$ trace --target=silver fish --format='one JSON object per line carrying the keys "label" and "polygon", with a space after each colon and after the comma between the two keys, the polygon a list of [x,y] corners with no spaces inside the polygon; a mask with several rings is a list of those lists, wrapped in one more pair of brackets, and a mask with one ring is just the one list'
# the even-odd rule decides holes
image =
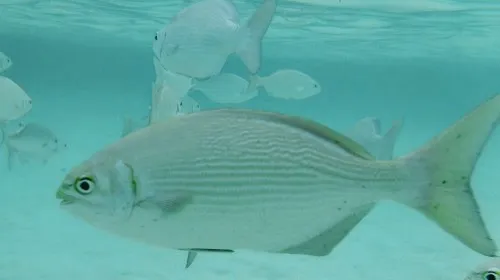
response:
{"label": "silver fish", "polygon": [[261,42],[273,18],[276,8],[276,0],[264,0],[263,4],[259,7],[246,24],[240,25],[239,20],[239,15],[233,3],[229,0],[202,0],[191,5],[181,11],[162,29],[155,34],[153,45],[153,52],[163,67],[167,70],[194,78],[204,79],[219,74],[230,54],[237,53],[246,66],[250,73],[255,74],[259,70],[261,62]]}
{"label": "silver fish", "polygon": [[248,91],[249,83],[243,78],[237,75],[230,73],[223,73],[204,80],[195,80],[192,90],[201,92],[213,102],[224,104],[231,103],[243,103],[258,96],[258,90]]}
{"label": "silver fish", "polygon": [[347,131],[345,135],[356,141],[364,147],[379,160],[388,160],[392,159],[395,145],[403,124],[403,120],[400,120],[393,122],[392,126],[385,135],[382,136],[381,131],[381,124],[380,119],[373,117],[367,117],[358,121],[351,130]]}
{"label": "silver fish", "polygon": [[50,158],[59,151],[61,147],[66,147],[66,144],[60,142],[56,135],[49,129],[39,124],[33,123],[28,123],[26,124],[21,124],[19,129],[5,138],[5,142],[8,153],[8,166],[11,170],[13,162],[13,157],[17,156],[22,163],[26,162],[30,159],[40,160],[45,164],[48,160]]}
{"label": "silver fish", "polygon": [[19,119],[27,114],[31,111],[32,107],[32,99],[20,86],[10,79],[6,77],[0,76],[0,126],[7,122]]}
{"label": "silver fish", "polygon": [[247,89],[247,93],[257,89],[262,86],[269,95],[276,98],[298,100],[309,98],[318,94],[321,93],[322,89],[320,83],[305,73],[294,69],[281,69],[267,76],[252,75]]}
{"label": "silver fish", "polygon": [[497,247],[486,228],[470,185],[470,179],[477,160],[489,136],[500,120],[500,95],[496,95],[411,154],[389,161],[378,161],[356,142],[322,125],[302,118],[268,112],[234,109],[204,111],[169,119],[136,131],[101,150],[70,170],[57,190],[56,196],[64,210],[96,227],[124,237],[163,247],[195,252],[206,251],[229,252],[245,249],[264,252],[321,256],[328,255],[380,200],[390,199],[416,209],[471,249],[486,256],[495,256]]}

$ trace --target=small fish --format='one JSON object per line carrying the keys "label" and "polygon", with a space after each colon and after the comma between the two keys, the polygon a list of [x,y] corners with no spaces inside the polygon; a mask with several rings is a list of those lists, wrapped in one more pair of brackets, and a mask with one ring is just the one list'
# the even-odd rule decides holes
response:
{"label": "small fish", "polygon": [[284,69],[277,71],[270,75],[265,77],[261,77],[257,75],[252,75],[248,89],[249,92],[254,91],[256,88],[263,87],[268,94],[269,95],[276,98],[287,99],[304,99],[318,94],[322,91],[320,84],[308,75],[297,70]]}
{"label": "small fish", "polygon": [[347,136],[356,141],[364,147],[379,160],[389,160],[393,158],[394,147],[401,130],[403,124],[402,120],[395,121],[387,133],[383,137],[381,134],[381,124],[380,119],[373,117],[367,117],[358,121],[351,130],[346,133]]}
{"label": "small fish", "polygon": [[196,81],[192,89],[200,91],[212,101],[220,104],[235,103],[243,103],[257,96],[259,91],[246,92],[249,85],[248,81],[237,75],[230,73],[223,73],[205,80]]}
{"label": "small fish", "polygon": [[489,261],[482,264],[477,267],[467,275],[464,279],[465,280],[500,280],[500,258],[496,258],[494,259]]}
{"label": "small fish", "polygon": [[228,56],[234,53],[238,54],[246,66],[249,72],[253,74],[258,72],[261,62],[261,42],[272,20],[276,10],[276,0],[263,0],[263,4],[259,7],[246,24],[240,25],[239,20],[239,15],[233,3],[229,0],[203,0],[193,4],[182,10],[172,18],[171,22],[155,34],[153,45],[153,52],[164,68],[173,72],[195,78],[203,79],[213,76],[218,75],[225,64]]}
{"label": "small fish", "polygon": [[12,66],[13,64],[12,60],[6,55],[2,52],[0,52],[0,73],[2,73],[4,72]]}
{"label": "small fish", "polygon": [[328,255],[374,207],[381,200],[392,200],[417,210],[472,250],[486,256],[495,256],[497,247],[486,227],[470,184],[473,170],[490,135],[500,122],[500,93],[483,103],[417,150],[405,156],[387,161],[379,161],[358,143],[335,131],[307,119],[270,112],[236,109],[209,110],[174,118],[148,126],[124,137],[97,152],[70,170],[57,189],[56,195],[62,209],[96,227],[124,237],[158,246],[194,252],[232,252],[240,249],[273,253],[318,256]]}
{"label": "small fish", "polygon": [[0,76],[0,124],[3,124],[9,121],[15,120],[20,118],[27,114],[32,108],[32,100],[21,87],[7,77]]}
{"label": "small fish", "polygon": [[13,157],[17,156],[19,160],[23,163],[27,162],[30,159],[41,160],[44,165],[53,155],[59,151],[61,147],[66,147],[66,144],[61,143],[51,130],[39,124],[33,123],[28,123],[26,124],[21,124],[19,129],[5,138],[5,142],[8,154],[8,166],[11,170],[13,162]]}

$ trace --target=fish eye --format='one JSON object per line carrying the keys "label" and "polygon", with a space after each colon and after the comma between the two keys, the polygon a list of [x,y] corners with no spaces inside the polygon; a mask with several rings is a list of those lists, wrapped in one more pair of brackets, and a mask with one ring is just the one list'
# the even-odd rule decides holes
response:
{"label": "fish eye", "polygon": [[485,280],[497,280],[499,279],[498,274],[492,271],[488,271],[484,273],[482,279]]}
{"label": "fish eye", "polygon": [[95,184],[92,179],[85,177],[86,178],[81,178],[76,181],[75,184],[75,190],[79,193],[83,195],[85,195],[90,194],[93,190],[95,186]]}
{"label": "fish eye", "polygon": [[318,84],[314,84],[314,88],[318,88]]}
{"label": "fish eye", "polygon": [[154,39],[157,40],[158,40],[158,35],[156,33]]}

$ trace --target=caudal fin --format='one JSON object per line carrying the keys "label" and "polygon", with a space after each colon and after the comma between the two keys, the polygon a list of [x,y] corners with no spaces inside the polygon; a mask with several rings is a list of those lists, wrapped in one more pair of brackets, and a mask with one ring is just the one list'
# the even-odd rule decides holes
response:
{"label": "caudal fin", "polygon": [[464,244],[475,251],[486,256],[495,256],[497,252],[497,247],[490,235],[481,216],[479,208],[470,184],[472,173],[485,145],[491,134],[500,121],[500,93],[482,104],[442,133],[433,139],[423,148],[405,158],[411,163],[422,163],[431,177],[425,192],[424,203],[415,206],[428,217],[438,223],[441,228],[454,236]]}
{"label": "caudal fin", "polygon": [[240,46],[236,52],[242,60],[251,74],[255,74],[259,71],[261,62],[261,43],[274,16],[276,9],[276,0],[264,0],[263,4],[260,6],[247,23],[245,31],[245,37]]}

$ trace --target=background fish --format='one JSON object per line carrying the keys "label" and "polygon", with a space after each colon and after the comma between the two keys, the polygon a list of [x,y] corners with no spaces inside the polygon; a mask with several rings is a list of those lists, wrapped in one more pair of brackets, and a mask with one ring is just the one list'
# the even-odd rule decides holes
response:
{"label": "background fish", "polygon": [[373,117],[367,117],[358,121],[350,131],[346,132],[346,135],[356,141],[368,150],[373,155],[378,159],[383,160],[389,160],[393,158],[394,148],[403,124],[402,120],[395,121],[392,126],[385,135],[381,136],[381,124],[380,119]]}
{"label": "background fish", "polygon": [[0,76],[0,127],[4,122],[15,120],[20,118],[27,114],[32,108],[32,100],[21,87],[7,77]]}
{"label": "background fish", "polygon": [[275,72],[268,76],[262,77],[256,75],[252,75],[248,89],[249,93],[262,86],[268,94],[273,97],[283,99],[303,99],[311,97],[320,93],[322,89],[318,82],[308,75],[300,71],[291,69],[283,69]]}
{"label": "background fish", "polygon": [[0,52],[0,73],[2,73],[11,67],[13,64],[12,60],[5,54],[2,52]]}
{"label": "background fish", "polygon": [[499,257],[494,259],[480,265],[477,267],[466,276],[464,280],[500,280],[500,261]]}
{"label": "background fish", "polygon": [[278,253],[325,256],[367,215],[378,201],[390,199],[416,209],[473,250],[485,256],[494,256],[498,249],[486,228],[470,185],[470,179],[476,163],[489,136],[500,120],[500,95],[496,95],[468,114],[412,154],[389,161],[377,161],[361,146],[351,139],[312,121],[276,113],[233,109],[206,111],[182,116],[141,129],[102,149],[80,164],[72,168],[59,187],[56,195],[63,209],[97,227],[125,237],[160,246],[192,252],[219,251],[229,252],[241,249]]}
{"label": "background fish", "polygon": [[228,56],[236,52],[251,73],[254,74],[259,70],[261,62],[261,42],[273,18],[276,8],[276,0],[265,0],[245,25],[240,25],[238,12],[232,2],[228,0],[202,0],[191,5],[181,11],[162,29],[156,33],[153,44],[153,52],[165,69],[179,74],[202,79],[218,75],[225,64]]}
{"label": "background fish", "polygon": [[249,84],[246,80],[239,76],[231,73],[223,73],[208,79],[195,82],[192,90],[196,90],[201,92],[212,101],[220,104],[237,103],[242,103],[258,96],[258,91],[247,92]]}
{"label": "background fish", "polygon": [[8,166],[10,170],[12,167],[14,156],[17,156],[20,161],[24,163],[30,160],[39,160],[44,164],[56,153],[63,147],[66,147],[66,144],[61,143],[51,130],[37,123],[28,123],[26,124],[22,124],[18,130],[6,137],[5,142],[8,154]]}

